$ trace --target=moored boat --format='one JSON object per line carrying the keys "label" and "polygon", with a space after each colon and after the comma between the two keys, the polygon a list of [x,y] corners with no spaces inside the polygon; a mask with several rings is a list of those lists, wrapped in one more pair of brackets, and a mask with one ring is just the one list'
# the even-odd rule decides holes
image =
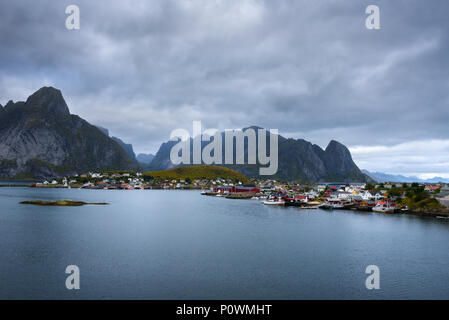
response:
{"label": "moored boat", "polygon": [[264,203],[262,204],[266,205],[270,205],[283,206],[285,205],[285,201],[281,200],[267,200],[262,202]]}
{"label": "moored boat", "polygon": [[350,208],[346,206],[352,205],[350,202],[336,198],[330,198],[326,200],[326,202],[319,206],[322,209],[341,210],[348,208]]}
{"label": "moored boat", "polygon": [[373,212],[382,213],[394,213],[397,208],[395,204],[390,202],[378,202],[372,209]]}
{"label": "moored boat", "polygon": [[263,202],[264,205],[268,205],[283,206],[285,205],[285,202],[283,198],[279,197],[274,197],[276,198],[270,198],[264,201]]}

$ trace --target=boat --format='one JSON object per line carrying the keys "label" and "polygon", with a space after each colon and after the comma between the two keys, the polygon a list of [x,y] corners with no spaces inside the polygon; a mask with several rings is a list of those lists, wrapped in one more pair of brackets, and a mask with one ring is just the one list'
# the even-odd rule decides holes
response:
{"label": "boat", "polygon": [[270,198],[264,201],[263,202],[264,205],[270,205],[283,206],[285,205],[285,201],[281,198],[280,197],[276,198]]}
{"label": "boat", "polygon": [[378,202],[372,209],[373,212],[382,213],[394,213],[396,209],[397,209],[395,204],[390,202]]}
{"label": "boat", "polygon": [[345,209],[345,205],[347,205],[346,201],[336,198],[330,198],[326,200],[326,202],[319,206],[321,209],[340,210]]}
{"label": "boat", "polygon": [[267,205],[272,205],[283,206],[285,205],[285,201],[281,200],[267,200],[262,202],[264,203],[262,204]]}

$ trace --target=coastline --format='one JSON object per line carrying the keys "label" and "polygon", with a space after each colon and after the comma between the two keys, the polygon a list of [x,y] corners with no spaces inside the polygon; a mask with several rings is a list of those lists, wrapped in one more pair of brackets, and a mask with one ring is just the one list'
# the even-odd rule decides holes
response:
{"label": "coastline", "polygon": [[[55,189],[71,189],[104,190],[122,190],[131,191],[125,188],[107,188],[103,187],[91,186],[86,187],[80,184],[72,185],[71,188],[60,184],[52,185],[53,184],[43,185],[37,185],[34,183],[26,184],[28,183],[6,183],[0,182],[0,187],[21,188],[32,188]],[[395,214],[406,214],[413,215],[421,217],[427,217],[449,219],[449,210],[445,211],[430,211],[408,210],[403,210],[403,211],[392,213]],[[199,186],[184,185],[177,188],[174,187],[168,188],[160,186],[148,186],[144,188],[136,190],[165,190],[169,191],[182,190],[202,190],[205,188]],[[247,200],[252,197],[237,194],[233,196],[224,197],[230,199],[234,199]],[[352,209],[347,209],[350,210],[364,212],[363,210],[358,210],[354,208]],[[449,200],[449,199],[442,199],[445,200]],[[388,214],[393,214],[391,213],[385,213]],[[213,196],[213,194],[209,194]]]}

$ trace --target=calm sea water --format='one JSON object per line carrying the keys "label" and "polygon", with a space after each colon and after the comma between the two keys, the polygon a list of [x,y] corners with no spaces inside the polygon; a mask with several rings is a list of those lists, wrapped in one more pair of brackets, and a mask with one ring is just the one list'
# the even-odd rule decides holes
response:
{"label": "calm sea water", "polygon": [[[41,299],[322,299],[370,299],[449,298],[449,220],[401,215],[387,215],[346,211],[303,210],[295,208],[272,208],[251,200],[233,200],[203,196],[195,191],[159,191],[153,190],[131,191],[80,190],[15,188],[0,188],[0,298]],[[107,206],[61,207],[42,207],[18,204],[22,200],[41,199],[68,199],[111,203]],[[80,269],[81,289],[68,291],[65,287],[65,267],[76,264]],[[380,268],[380,290],[366,290],[365,285],[365,267],[373,264]]]}

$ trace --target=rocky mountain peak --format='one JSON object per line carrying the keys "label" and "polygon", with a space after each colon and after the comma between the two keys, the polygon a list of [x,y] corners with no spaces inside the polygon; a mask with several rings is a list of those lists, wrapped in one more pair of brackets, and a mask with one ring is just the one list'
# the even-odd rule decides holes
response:
{"label": "rocky mountain peak", "polygon": [[55,114],[59,116],[66,116],[70,115],[69,109],[62,95],[61,91],[52,87],[43,87],[37,91],[30,96],[26,101],[26,105],[28,106],[41,108],[41,109]]}
{"label": "rocky mountain peak", "polygon": [[26,102],[9,102],[7,106],[12,110],[1,111],[0,117],[0,177],[8,178],[20,176],[34,178],[43,178],[63,176],[94,170],[138,170],[138,165],[134,157],[128,156],[123,148],[115,141],[81,118],[75,115],[70,115],[67,105],[60,91],[51,87],[43,87],[30,96]]}
{"label": "rocky mountain peak", "polygon": [[351,157],[350,153],[346,146],[337,141],[333,140],[331,140],[325,150],[326,153],[330,153],[339,154],[339,155]]}
{"label": "rocky mountain peak", "polygon": [[6,110],[14,106],[14,102],[11,100],[10,99],[4,107],[5,111]]}

